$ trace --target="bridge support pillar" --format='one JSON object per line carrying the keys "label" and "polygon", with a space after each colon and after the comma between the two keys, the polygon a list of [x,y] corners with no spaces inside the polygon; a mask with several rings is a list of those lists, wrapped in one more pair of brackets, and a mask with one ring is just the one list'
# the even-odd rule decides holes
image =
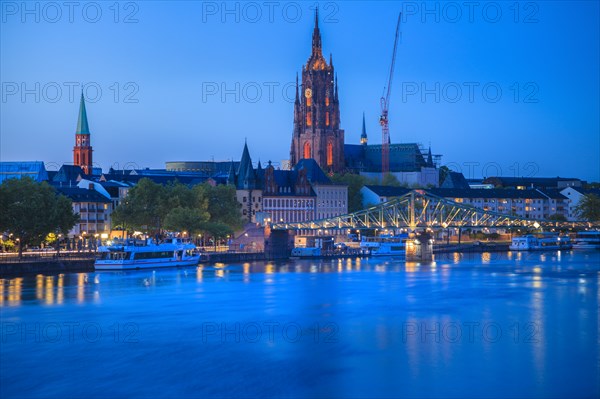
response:
{"label": "bridge support pillar", "polygon": [[265,241],[264,249],[266,258],[270,260],[279,259],[285,259],[289,258],[291,249],[290,242],[290,236],[288,230],[272,230],[267,226],[264,233]]}
{"label": "bridge support pillar", "polygon": [[431,234],[424,232],[416,233],[412,239],[407,240],[406,245],[406,261],[429,262],[433,261],[433,243]]}

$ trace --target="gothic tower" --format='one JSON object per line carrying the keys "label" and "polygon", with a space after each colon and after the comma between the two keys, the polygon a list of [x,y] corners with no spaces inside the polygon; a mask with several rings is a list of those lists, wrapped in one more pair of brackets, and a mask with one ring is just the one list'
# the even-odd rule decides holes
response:
{"label": "gothic tower", "polygon": [[81,95],[79,114],[76,133],[75,136],[75,144],[73,151],[74,165],[81,167],[84,173],[90,175],[92,172],[92,149],[89,129],[85,104],[83,93]]}
{"label": "gothic tower", "polygon": [[330,172],[341,172],[344,168],[344,132],[340,127],[340,119],[337,77],[334,73],[334,69],[331,56],[328,64],[322,54],[321,36],[318,24],[318,8],[315,13],[315,24],[312,41],[312,52],[307,62],[302,68],[302,85],[298,85],[298,75],[296,79],[296,95],[294,107],[294,125],[290,156],[291,166],[296,165],[302,158],[313,158],[323,170]]}

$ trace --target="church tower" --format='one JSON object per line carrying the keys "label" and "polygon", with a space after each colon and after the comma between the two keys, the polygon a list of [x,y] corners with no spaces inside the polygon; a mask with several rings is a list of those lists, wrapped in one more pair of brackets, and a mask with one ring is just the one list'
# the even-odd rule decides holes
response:
{"label": "church tower", "polygon": [[88,175],[92,174],[92,148],[85,104],[83,93],[81,95],[79,114],[76,133],[75,136],[75,144],[73,151],[74,165],[80,166],[84,173]]}
{"label": "church tower", "polygon": [[302,68],[302,82],[300,86],[296,76],[296,95],[294,107],[294,126],[290,155],[291,167],[295,166],[301,159],[313,158],[322,169],[327,172],[340,172],[344,170],[344,132],[340,127],[340,119],[337,77],[334,72],[331,54],[328,64],[322,54],[321,36],[318,23],[318,8],[315,13],[315,25],[312,40],[312,52],[307,62]]}

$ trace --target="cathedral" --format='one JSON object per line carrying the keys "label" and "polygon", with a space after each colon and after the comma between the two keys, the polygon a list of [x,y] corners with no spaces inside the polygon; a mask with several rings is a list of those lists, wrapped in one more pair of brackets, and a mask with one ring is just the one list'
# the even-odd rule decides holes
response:
{"label": "cathedral", "polygon": [[[301,84],[296,76],[296,93],[294,106],[293,131],[290,155],[290,163],[292,168],[303,159],[313,159],[326,173],[357,173],[375,178],[381,177],[382,163],[382,146],[378,144],[369,144],[363,115],[362,133],[360,137],[360,144],[344,144],[344,130],[340,128],[340,114],[337,75],[335,74],[331,54],[328,63],[323,56],[317,8],[312,39],[312,53],[303,67]],[[407,143],[395,144],[391,143],[389,147],[389,170],[402,183],[424,186],[439,186],[438,173],[436,166],[440,159],[440,155],[432,155],[430,147],[427,152],[417,143]]]}
{"label": "cathedral", "polygon": [[323,58],[321,36],[318,24],[318,9],[315,14],[315,25],[312,40],[312,52],[307,62],[302,68],[302,84],[298,84],[298,77],[296,77],[296,94],[294,106],[294,126],[290,155],[291,167],[295,166],[303,159],[314,159],[323,170],[329,172],[341,172],[345,169],[344,156],[344,132],[340,127],[340,118],[337,77],[335,75],[331,54],[328,62]]}

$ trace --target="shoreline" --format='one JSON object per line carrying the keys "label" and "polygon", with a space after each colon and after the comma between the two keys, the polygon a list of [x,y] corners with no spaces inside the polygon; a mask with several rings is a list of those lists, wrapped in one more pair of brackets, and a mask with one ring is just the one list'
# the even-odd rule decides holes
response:
{"label": "shoreline", "polygon": [[[22,259],[10,258],[0,259],[0,278],[33,274],[80,273],[94,272],[95,253],[87,253],[83,254],[61,254],[57,258],[56,254],[36,257],[26,256]],[[200,259],[199,264],[248,262],[275,260],[268,257],[264,252],[220,252],[203,254]],[[459,244],[450,244],[434,245],[433,254],[451,253],[455,252],[464,253],[497,252],[507,252],[509,243],[463,243]],[[329,254],[324,256],[304,259],[330,259],[356,257],[366,257],[359,254]],[[290,260],[289,256],[276,260]]]}

